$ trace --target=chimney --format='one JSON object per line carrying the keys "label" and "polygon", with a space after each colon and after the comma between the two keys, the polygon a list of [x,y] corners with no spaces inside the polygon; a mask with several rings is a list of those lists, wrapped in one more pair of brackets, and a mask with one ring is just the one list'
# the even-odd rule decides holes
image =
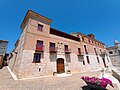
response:
{"label": "chimney", "polygon": [[89,37],[93,39],[94,39],[94,35],[92,34],[88,34]]}

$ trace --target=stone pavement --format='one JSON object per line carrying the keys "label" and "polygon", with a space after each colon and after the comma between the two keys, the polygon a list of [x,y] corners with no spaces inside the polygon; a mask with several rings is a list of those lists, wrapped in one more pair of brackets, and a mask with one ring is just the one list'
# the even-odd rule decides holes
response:
{"label": "stone pavement", "polygon": [[[0,90],[90,90],[89,88],[85,89],[86,88],[82,89],[82,87],[87,85],[86,84],[82,79],[81,81],[81,76],[92,76],[90,77],[94,76],[98,77],[100,73],[101,72],[90,72],[84,73],[74,74],[70,76],[66,77],[53,77],[55,76],[48,77],[44,77],[35,79],[21,80],[13,80],[13,79],[8,71],[6,67],[5,67],[1,70],[0,71]],[[115,88],[111,88],[109,85],[107,88],[109,90],[118,90],[116,84],[115,86],[114,84]]]}

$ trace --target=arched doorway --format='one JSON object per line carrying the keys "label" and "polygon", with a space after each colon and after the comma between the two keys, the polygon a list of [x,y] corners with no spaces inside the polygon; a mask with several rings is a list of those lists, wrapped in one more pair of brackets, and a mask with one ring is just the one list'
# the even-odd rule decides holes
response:
{"label": "arched doorway", "polygon": [[57,73],[61,73],[65,72],[64,63],[64,59],[60,58],[58,58],[57,61]]}

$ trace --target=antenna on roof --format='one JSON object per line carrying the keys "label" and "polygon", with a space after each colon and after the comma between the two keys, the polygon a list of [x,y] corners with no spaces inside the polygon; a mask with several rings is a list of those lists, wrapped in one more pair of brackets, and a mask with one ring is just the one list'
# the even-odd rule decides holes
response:
{"label": "antenna on roof", "polygon": [[118,45],[120,43],[116,40],[114,40],[114,45]]}

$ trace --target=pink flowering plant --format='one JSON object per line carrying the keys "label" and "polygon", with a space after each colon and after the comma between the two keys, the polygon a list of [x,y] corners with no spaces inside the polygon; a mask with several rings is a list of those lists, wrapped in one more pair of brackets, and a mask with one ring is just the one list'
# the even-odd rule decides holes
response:
{"label": "pink flowering plant", "polygon": [[88,83],[93,84],[99,85],[100,86],[104,88],[106,88],[106,87],[108,84],[113,87],[114,87],[111,80],[108,79],[103,77],[104,78],[99,79],[101,78],[93,77],[91,78],[87,76],[83,76],[82,79],[83,80]]}

